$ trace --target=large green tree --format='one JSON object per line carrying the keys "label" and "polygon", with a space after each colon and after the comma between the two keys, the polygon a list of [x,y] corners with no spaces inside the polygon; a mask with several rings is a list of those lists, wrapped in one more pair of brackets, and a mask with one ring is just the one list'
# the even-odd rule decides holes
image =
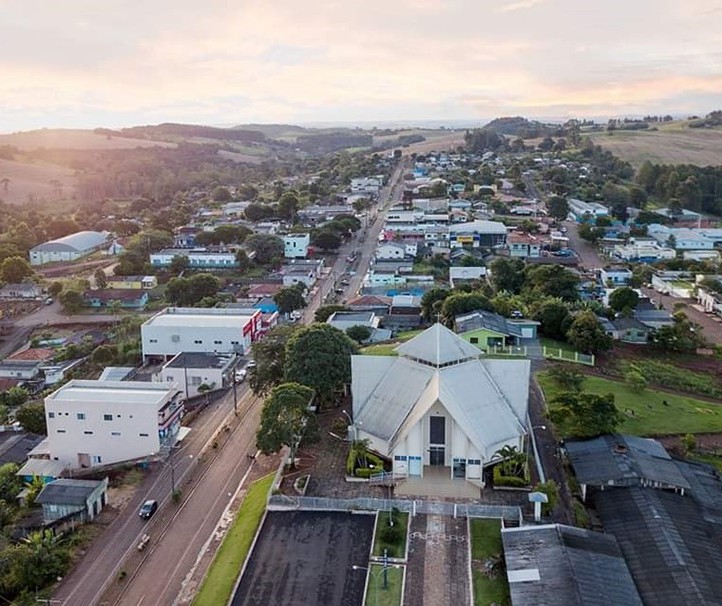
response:
{"label": "large green tree", "polygon": [[11,283],[19,283],[25,278],[34,274],[33,270],[28,261],[18,256],[15,256],[4,259],[0,265],[0,276],[4,282]]}
{"label": "large green tree", "polygon": [[515,294],[519,293],[524,285],[525,279],[524,263],[519,259],[514,259],[498,258],[490,265],[491,281],[497,292],[507,292]]}
{"label": "large green tree", "polygon": [[280,289],[273,297],[273,299],[277,306],[280,313],[284,314],[288,314],[293,311],[304,308],[307,304],[307,303],[300,288],[296,286],[291,286]]}
{"label": "large green tree", "polygon": [[30,433],[41,435],[47,435],[47,428],[44,405],[43,402],[32,402],[23,405],[16,411],[15,416],[16,419],[24,429]]}
{"label": "large green tree", "polygon": [[433,323],[436,319],[437,315],[441,313],[441,308],[444,300],[453,292],[448,289],[436,287],[425,292],[421,299],[421,314],[423,318],[427,323]]}
{"label": "large green tree", "polygon": [[293,325],[279,325],[270,330],[262,339],[252,344],[252,355],[256,364],[249,372],[248,381],[253,392],[257,395],[265,395],[272,388],[283,381],[285,369],[286,347],[290,338],[300,327]]}
{"label": "large green tree", "polygon": [[70,314],[75,313],[81,310],[85,302],[82,295],[78,290],[69,289],[60,293],[59,300],[65,312]]}
{"label": "large green tree", "polygon": [[310,409],[314,393],[312,389],[300,384],[291,382],[282,384],[274,387],[264,402],[261,414],[261,423],[256,435],[257,448],[267,455],[277,452],[286,445],[290,450],[289,457],[293,468],[297,449],[303,439],[310,442],[317,438],[318,434],[316,419],[315,415]]}
{"label": "large green tree", "polygon": [[568,331],[572,323],[572,319],[567,305],[560,300],[551,300],[544,303],[539,309],[535,315],[535,319],[541,323],[540,330],[546,337],[558,340],[566,340]]}
{"label": "large green tree", "polygon": [[577,275],[559,265],[539,265],[530,268],[527,272],[527,285],[530,289],[539,294],[552,297],[559,298],[565,301],[575,301],[579,299],[579,293],[578,289],[579,279]]}
{"label": "large green tree", "polygon": [[170,304],[178,306],[193,306],[199,304],[204,298],[213,297],[217,294],[220,284],[217,278],[211,274],[203,273],[193,275],[188,278],[171,278],[166,286],[165,296]]}
{"label": "large green tree", "polygon": [[323,323],[327,321],[330,316],[337,311],[348,311],[348,308],[346,306],[339,304],[327,304],[319,307],[314,314],[314,321],[316,322]]}
{"label": "large green tree", "polygon": [[246,239],[245,244],[247,248],[255,253],[254,261],[261,265],[269,265],[278,261],[283,257],[284,251],[284,244],[282,239],[276,236],[264,234],[253,234]]}
{"label": "large green tree", "polygon": [[568,343],[576,349],[586,354],[595,354],[601,351],[605,351],[611,348],[613,344],[612,337],[606,334],[594,313],[590,311],[584,311],[577,314],[572,323],[567,334]]}
{"label": "large green tree", "polygon": [[561,429],[563,434],[570,437],[586,438],[608,433],[613,433],[624,418],[616,407],[614,394],[599,395],[595,394],[574,392],[568,392],[560,395],[550,403],[549,414],[552,421]]}
{"label": "large green tree", "polygon": [[558,196],[552,196],[547,203],[549,216],[559,221],[565,220],[569,214],[569,204],[565,198]]}
{"label": "large green tree", "polygon": [[614,311],[619,312],[626,310],[632,310],[637,307],[639,300],[639,296],[636,291],[628,287],[621,287],[614,290],[609,296],[609,305]]}
{"label": "large green tree", "polygon": [[19,466],[14,463],[7,463],[0,466],[0,500],[10,503],[14,503],[18,494],[22,489],[22,483],[20,479],[17,475],[17,471],[19,470]]}
{"label": "large green tree", "polygon": [[451,295],[444,300],[441,306],[441,314],[443,322],[446,326],[453,327],[456,316],[479,310],[492,310],[492,305],[488,298],[477,292],[471,293],[459,293]]}
{"label": "large green tree", "polygon": [[345,333],[327,324],[313,324],[296,331],[289,340],[286,351],[285,380],[293,382],[297,382],[311,387],[318,395],[322,403],[328,404],[332,401],[335,392],[351,381],[351,355],[357,352],[357,346]]}

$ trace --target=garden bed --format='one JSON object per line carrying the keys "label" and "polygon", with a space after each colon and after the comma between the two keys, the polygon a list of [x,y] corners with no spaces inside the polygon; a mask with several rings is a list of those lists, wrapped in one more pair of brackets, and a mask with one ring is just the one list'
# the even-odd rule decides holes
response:
{"label": "garden bed", "polygon": [[373,556],[378,557],[383,557],[385,548],[389,558],[405,560],[409,518],[408,513],[400,511],[394,508],[391,516],[394,522],[393,526],[389,526],[389,515],[388,511],[379,511],[377,521],[373,547]]}
{"label": "garden bed", "polygon": [[470,529],[471,558],[474,606],[488,606],[495,604],[502,606],[507,606],[511,605],[509,588],[505,571],[501,533],[501,525],[499,520],[485,519],[471,519],[469,523]]}

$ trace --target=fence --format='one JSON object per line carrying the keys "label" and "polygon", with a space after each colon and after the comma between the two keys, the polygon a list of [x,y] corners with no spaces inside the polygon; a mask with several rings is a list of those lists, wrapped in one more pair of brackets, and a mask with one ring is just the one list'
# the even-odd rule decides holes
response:
{"label": "fence", "polygon": [[527,353],[527,346],[509,346],[489,346],[486,350],[486,354],[490,355],[517,356],[526,357]]}
{"label": "fence", "polygon": [[492,518],[521,523],[522,517],[521,508],[515,506],[493,505],[474,503],[437,502],[424,500],[412,500],[367,498],[363,497],[348,499],[339,499],[323,497],[299,497],[284,495],[272,495],[268,504],[268,510],[312,510],[343,511],[388,511],[391,507],[413,514],[430,514],[457,517]]}
{"label": "fence", "polygon": [[570,351],[558,348],[543,346],[543,354],[545,358],[549,358],[557,360],[583,364],[590,366],[595,366],[595,356],[590,354],[584,354],[577,352]]}

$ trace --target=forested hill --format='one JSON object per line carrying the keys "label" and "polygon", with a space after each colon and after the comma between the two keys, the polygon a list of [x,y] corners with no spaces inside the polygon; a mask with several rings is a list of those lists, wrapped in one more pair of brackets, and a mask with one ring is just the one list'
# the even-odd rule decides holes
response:
{"label": "forested hill", "polygon": [[95,129],[95,133],[99,134],[139,139],[149,139],[198,138],[232,141],[251,142],[261,142],[266,140],[264,133],[257,130],[250,130],[231,128],[221,128],[209,126],[168,123],[163,124],[131,127],[117,130],[105,129]]}
{"label": "forested hill", "polygon": [[560,126],[547,125],[537,121],[532,121],[520,116],[513,117],[501,117],[493,120],[483,127],[486,129],[492,130],[499,134],[510,136],[516,136],[525,139],[552,136],[559,130]]}

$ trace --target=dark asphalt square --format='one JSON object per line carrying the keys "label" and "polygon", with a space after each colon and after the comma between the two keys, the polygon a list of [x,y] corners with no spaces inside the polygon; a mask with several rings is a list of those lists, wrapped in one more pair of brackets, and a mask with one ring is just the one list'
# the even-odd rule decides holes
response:
{"label": "dark asphalt square", "polygon": [[244,574],[233,598],[232,606],[361,606],[366,579],[366,570],[353,570],[353,565],[367,567],[373,535],[374,515],[334,512],[296,511],[292,512],[270,511],[267,515]]}

